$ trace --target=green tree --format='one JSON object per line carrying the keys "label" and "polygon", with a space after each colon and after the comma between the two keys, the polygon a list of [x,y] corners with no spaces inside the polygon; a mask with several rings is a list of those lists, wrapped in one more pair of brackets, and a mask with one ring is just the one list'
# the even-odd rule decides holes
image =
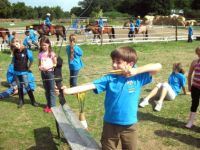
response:
{"label": "green tree", "polygon": [[11,17],[12,13],[11,4],[7,1],[9,0],[0,0],[0,14],[1,18],[6,18]]}
{"label": "green tree", "polygon": [[200,10],[200,1],[198,0],[193,0],[191,5],[192,9],[199,10]]}
{"label": "green tree", "polygon": [[12,16],[15,18],[19,18],[26,19],[27,18],[27,14],[30,13],[25,5],[25,3],[21,2],[17,2],[19,3],[15,3],[12,5],[13,13],[12,11]]}

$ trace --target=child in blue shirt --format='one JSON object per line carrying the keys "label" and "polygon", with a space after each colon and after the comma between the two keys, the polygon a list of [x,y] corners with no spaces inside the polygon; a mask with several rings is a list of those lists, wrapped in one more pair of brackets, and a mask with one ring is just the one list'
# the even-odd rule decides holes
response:
{"label": "child in blue shirt", "polygon": [[152,75],[161,69],[161,64],[149,64],[141,67],[133,68],[137,61],[137,55],[135,50],[129,47],[122,47],[118,48],[111,52],[112,64],[114,71],[120,74],[109,74],[102,77],[96,80],[91,83],[67,89],[67,88],[63,89],[64,94],[75,94],[89,90],[93,90],[97,94],[105,91],[106,92],[104,105],[105,109],[104,122],[103,130],[101,139],[102,149],[104,150],[117,149],[118,144],[120,141],[123,149],[136,149],[137,133],[137,124],[138,120],[137,117],[138,103],[142,87],[152,81]]}
{"label": "child in blue shirt", "polygon": [[40,48],[39,47],[38,42],[38,38],[37,33],[34,29],[33,26],[30,26],[29,31],[28,29],[29,33],[29,38],[32,42],[32,44],[36,46],[36,49]]}
{"label": "child in blue shirt", "polygon": [[188,28],[188,42],[192,42],[193,29],[192,28],[192,24],[191,22]]}
{"label": "child in blue shirt", "polygon": [[137,18],[135,24],[136,32],[139,32],[139,30],[141,23],[140,16],[137,16]]}
{"label": "child in blue shirt", "polygon": [[98,21],[99,31],[102,32],[103,32],[104,28],[104,24],[103,19],[101,16]]}
{"label": "child in blue shirt", "polygon": [[45,20],[45,24],[49,29],[48,30],[48,34],[51,35],[51,22],[50,18],[51,14],[49,13],[47,13],[46,16]]}
{"label": "child in blue shirt", "polygon": [[81,69],[85,66],[84,65],[81,59],[82,55],[83,57],[83,52],[81,48],[77,45],[76,46],[76,42],[77,38],[75,34],[71,34],[69,37],[70,46],[69,44],[66,48],[66,50],[68,59],[68,63],[70,72],[70,87],[77,86],[77,82],[78,74],[80,70]]}
{"label": "child in blue shirt", "polygon": [[144,107],[149,104],[149,100],[153,97],[158,97],[158,101],[154,101],[156,102],[156,107],[154,108],[156,111],[160,111],[162,108],[163,103],[164,99],[173,100],[174,100],[176,96],[180,94],[181,88],[186,96],[187,93],[185,87],[186,82],[186,78],[184,74],[184,71],[182,67],[181,63],[176,63],[174,64],[173,65],[173,70],[168,79],[168,82],[160,83],[159,82],[156,86],[144,100],[140,103],[140,107]]}
{"label": "child in blue shirt", "polygon": [[128,35],[128,36],[130,39],[131,40],[132,40],[134,36],[135,28],[134,24],[132,20],[130,20],[130,27],[129,25],[130,29]]}
{"label": "child in blue shirt", "polygon": [[35,96],[34,98],[33,92],[30,87],[28,83],[29,83],[28,78],[28,73],[30,72],[30,68],[33,62],[33,57],[32,52],[28,49],[21,46],[21,42],[18,39],[14,38],[11,42],[11,47],[13,50],[13,57],[12,61],[14,66],[14,73],[15,75],[18,88],[18,92],[19,98],[18,108],[20,108],[22,107],[24,103],[24,99],[23,88],[25,88],[26,89],[28,94],[31,101],[31,104],[36,107],[38,106],[38,104],[35,100]]}
{"label": "child in blue shirt", "polygon": [[23,46],[24,44],[25,48],[29,48],[30,50],[31,46],[30,39],[29,35],[30,35],[29,31],[25,31],[25,34],[26,36],[23,41]]}

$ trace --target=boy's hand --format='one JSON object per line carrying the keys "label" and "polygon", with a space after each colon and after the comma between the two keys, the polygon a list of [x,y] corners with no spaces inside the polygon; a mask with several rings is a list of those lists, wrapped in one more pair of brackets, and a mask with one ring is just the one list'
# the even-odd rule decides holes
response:
{"label": "boy's hand", "polygon": [[[56,85],[55,88],[55,94],[58,95],[60,94],[59,91],[58,87]],[[61,89],[63,90],[67,88],[66,86],[62,86]]]}
{"label": "boy's hand", "polygon": [[136,69],[135,68],[131,68],[133,67],[128,64],[124,62],[124,63],[121,64],[120,67],[122,71],[122,74],[126,76],[133,76],[137,74]]}

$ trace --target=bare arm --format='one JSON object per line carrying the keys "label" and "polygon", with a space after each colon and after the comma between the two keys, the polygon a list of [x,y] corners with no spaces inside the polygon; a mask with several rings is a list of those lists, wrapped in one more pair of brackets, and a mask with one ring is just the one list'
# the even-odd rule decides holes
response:
{"label": "bare arm", "polygon": [[130,68],[129,72],[130,70],[130,76],[132,76],[142,73],[147,72],[151,72],[149,73],[154,74],[158,72],[162,67],[163,66],[159,63],[154,63],[156,64],[149,64],[136,68]]}
{"label": "bare arm", "polygon": [[63,93],[68,95],[71,94],[75,94],[88,91],[91,90],[92,90],[96,89],[95,85],[92,83],[88,83],[83,85],[82,85],[70,88],[67,88],[63,89]]}

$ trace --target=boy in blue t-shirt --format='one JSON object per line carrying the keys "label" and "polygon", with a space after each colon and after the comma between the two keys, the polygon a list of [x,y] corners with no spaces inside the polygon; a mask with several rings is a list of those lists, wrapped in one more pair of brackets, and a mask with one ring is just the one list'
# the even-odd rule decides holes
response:
{"label": "boy in blue t-shirt", "polygon": [[105,108],[104,123],[102,135],[101,139],[102,149],[105,150],[112,149],[116,149],[119,142],[121,141],[122,149],[136,149],[137,133],[137,124],[138,120],[137,117],[138,103],[142,87],[152,81],[152,74],[160,70],[162,66],[159,63],[155,64],[149,64],[141,67],[133,68],[137,61],[137,55],[135,50],[129,47],[120,47],[111,52],[113,72],[118,72],[118,74],[114,74],[110,73],[96,80],[91,83],[67,89],[66,87],[63,91],[66,94],[74,94],[82,92],[89,90],[93,90],[96,94],[106,91],[104,106]]}

